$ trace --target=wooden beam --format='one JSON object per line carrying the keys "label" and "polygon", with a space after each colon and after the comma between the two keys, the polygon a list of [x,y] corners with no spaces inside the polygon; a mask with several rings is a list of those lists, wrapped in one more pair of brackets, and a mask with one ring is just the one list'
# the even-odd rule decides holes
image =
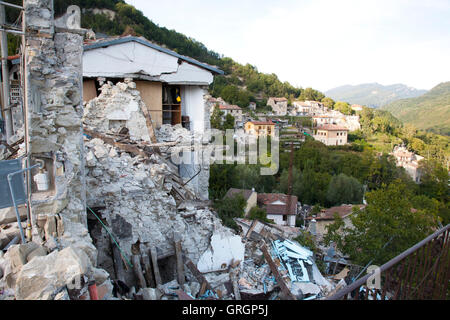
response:
{"label": "wooden beam", "polygon": [[198,295],[200,297],[204,295],[206,291],[207,283],[208,282],[203,282],[201,285]]}
{"label": "wooden beam", "polygon": [[204,284],[205,285],[205,289],[211,290],[212,291],[213,289],[206,279],[190,259],[186,259],[185,263],[188,268],[196,278],[199,283],[203,285]]}
{"label": "wooden beam", "polygon": [[117,246],[113,243],[111,243],[113,256],[114,266],[115,271],[117,280],[120,280],[125,283],[125,270],[123,264],[123,262],[120,251]]}
{"label": "wooden beam", "polygon": [[258,223],[258,220],[256,219],[254,220],[253,220],[251,225],[248,230],[244,238],[244,240],[248,239]]}
{"label": "wooden beam", "polygon": [[97,138],[102,140],[106,143],[114,146],[126,152],[131,153],[136,155],[140,155],[144,157],[148,157],[150,155],[140,149],[135,145],[116,142],[114,138],[108,137],[102,134],[95,131],[84,128],[83,130],[85,134],[86,134],[94,138]]}
{"label": "wooden beam", "polygon": [[177,290],[176,293],[178,297],[179,300],[195,300],[192,297],[187,294],[182,290],[180,289],[181,290]]}
{"label": "wooden beam", "polygon": [[297,300],[296,298],[289,289],[283,279],[278,270],[278,268],[271,256],[265,243],[263,243],[262,247],[261,245],[261,250],[271,270],[274,275],[277,282],[286,298],[290,300]]}
{"label": "wooden beam", "polygon": [[147,287],[143,273],[141,268],[140,261],[140,256],[138,255],[133,255],[132,258],[132,262],[135,275],[138,281],[139,286],[142,288],[146,288]]}
{"label": "wooden beam", "polygon": [[[146,120],[146,123],[150,139],[151,142],[153,143],[157,143],[157,140],[155,134],[154,128],[152,122],[151,116],[146,106],[144,104],[142,110]],[[161,154],[159,147],[154,147],[154,150],[159,154]]]}
{"label": "wooden beam", "polygon": [[158,257],[156,247],[152,246],[150,250],[153,267],[154,274],[155,278],[156,286],[161,285],[162,283],[158,265]]}
{"label": "wooden beam", "polygon": [[230,275],[230,279],[232,284],[235,298],[235,300],[241,300],[240,290],[239,289],[236,275],[234,271],[231,271],[229,275]]}
{"label": "wooden beam", "polygon": [[153,271],[151,265],[150,257],[146,254],[143,254],[142,256],[142,260],[144,267],[145,273],[144,275],[147,281],[148,286],[152,288],[154,288],[156,287],[155,280],[153,275]]}
{"label": "wooden beam", "polygon": [[174,245],[175,245],[176,258],[177,268],[177,275],[178,285],[183,286],[185,282],[184,267],[183,259],[182,254],[181,238],[179,234],[176,233],[174,237],[175,241]]}

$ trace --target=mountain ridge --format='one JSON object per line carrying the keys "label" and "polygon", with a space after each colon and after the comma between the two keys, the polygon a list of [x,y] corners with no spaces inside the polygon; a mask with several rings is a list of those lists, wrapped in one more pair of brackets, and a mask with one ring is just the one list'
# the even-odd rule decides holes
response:
{"label": "mountain ridge", "polygon": [[377,108],[390,103],[396,100],[407,98],[413,98],[426,93],[428,91],[419,89],[399,83],[388,85],[383,85],[376,82],[366,83],[355,85],[349,85],[349,84],[341,86],[325,91],[326,95],[337,101],[343,101],[355,104],[365,105],[373,108]]}
{"label": "mountain ridge", "polygon": [[396,117],[405,123],[411,124],[420,129],[433,131],[433,132],[446,135],[450,135],[450,81],[446,82],[442,82],[423,95],[418,97],[398,100],[382,107],[382,109],[390,112]]}

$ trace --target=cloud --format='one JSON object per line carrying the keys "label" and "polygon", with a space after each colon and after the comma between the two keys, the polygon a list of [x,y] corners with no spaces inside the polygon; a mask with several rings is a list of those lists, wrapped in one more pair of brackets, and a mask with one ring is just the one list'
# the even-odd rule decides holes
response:
{"label": "cloud", "polygon": [[228,1],[136,1],[129,1],[155,22],[183,33],[205,44],[208,48],[232,58],[241,63],[250,63],[263,72],[276,73],[282,81],[288,81],[295,85],[305,87],[311,86],[321,91],[340,85],[373,82],[388,84],[401,82],[411,86],[428,89],[440,82],[449,80],[450,68],[450,42],[450,2],[445,0],[422,1],[418,0],[364,0],[336,0]]}

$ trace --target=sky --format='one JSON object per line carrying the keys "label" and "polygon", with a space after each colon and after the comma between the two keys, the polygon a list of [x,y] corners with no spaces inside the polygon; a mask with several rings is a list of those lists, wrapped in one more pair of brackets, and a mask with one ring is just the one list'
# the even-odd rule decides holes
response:
{"label": "sky", "polygon": [[376,82],[385,85],[400,83],[419,89],[430,89],[441,82],[450,81],[450,0],[241,0],[163,0],[126,0],[156,24],[175,30],[204,44],[207,48],[243,64],[249,63],[257,67],[260,72],[277,74],[281,81],[288,81],[293,85],[304,88],[309,87],[322,91],[348,84],[353,85]]}

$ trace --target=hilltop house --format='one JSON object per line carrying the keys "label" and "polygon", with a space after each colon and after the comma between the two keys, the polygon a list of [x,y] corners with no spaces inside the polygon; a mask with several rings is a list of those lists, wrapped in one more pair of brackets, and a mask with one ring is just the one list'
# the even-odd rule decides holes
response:
{"label": "hilltop house", "polygon": [[285,116],[287,113],[288,101],[289,100],[283,97],[282,98],[270,97],[267,102],[267,105],[271,107],[275,115],[280,116]]}
{"label": "hilltop house", "polygon": [[275,123],[270,120],[271,121],[250,121],[245,123],[244,129],[246,134],[250,134],[256,136],[275,136]]}
{"label": "hilltop house", "polygon": [[265,210],[267,219],[273,220],[275,224],[283,226],[290,226],[295,227],[297,211],[298,201],[296,196],[289,197],[288,195],[271,193],[263,193],[259,194],[254,191],[254,189],[250,190],[230,188],[226,193],[225,198],[229,198],[241,193],[247,203],[244,210],[246,218],[252,208],[257,206]]}
{"label": "hilltop house", "polygon": [[337,111],[332,110],[326,113],[320,115],[316,115],[312,117],[312,119],[314,126],[318,126],[330,124],[335,124],[339,126],[343,127],[351,131],[359,130],[361,128],[359,120],[359,116],[355,116],[345,115]]}
{"label": "hilltop house", "polygon": [[126,37],[109,38],[85,43],[83,57],[83,101],[89,101],[98,95],[101,83],[105,81],[119,82],[127,78],[132,78],[151,116],[154,125],[157,129],[163,124],[181,124],[183,119],[183,123],[193,131],[204,132],[209,120],[209,110],[205,110],[204,96],[213,80],[214,74],[223,74],[223,71],[211,66],[157,45],[141,37],[126,36]]}
{"label": "hilltop house", "polygon": [[266,210],[266,214],[268,219],[273,220],[276,224],[286,226],[295,226],[296,221],[297,209],[298,200],[296,196],[289,196],[284,194],[266,193],[261,193],[263,194],[258,194],[257,199],[258,206]]}
{"label": "hilltop house", "polygon": [[312,121],[314,126],[321,126],[327,124],[336,124],[336,123],[337,118],[331,115],[325,114],[323,115],[316,115],[312,117]]}
{"label": "hilltop house", "polygon": [[343,145],[347,144],[348,133],[348,129],[344,127],[331,124],[326,124],[314,128],[313,138],[316,140],[321,142],[328,146],[334,146]]}
{"label": "hilltop house", "polygon": [[324,237],[327,233],[326,227],[331,224],[335,222],[334,214],[337,213],[339,217],[343,219],[346,228],[350,228],[353,226],[350,217],[353,213],[353,208],[361,210],[365,209],[365,205],[342,205],[326,209],[322,209],[318,215],[308,217],[305,219],[308,223],[308,230],[320,240]]}
{"label": "hilltop house", "polygon": [[293,113],[296,113],[297,116],[306,116],[310,115],[311,107],[310,105],[304,102],[300,101],[295,101],[292,103],[293,107]]}
{"label": "hilltop house", "polygon": [[352,110],[358,112],[356,111],[361,111],[363,110],[363,106],[362,106],[358,104],[352,104],[351,107]]}
{"label": "hilltop house", "polygon": [[414,153],[409,151],[403,146],[396,146],[391,154],[395,157],[397,166],[399,167],[403,167],[413,180],[419,184],[421,175],[420,168],[420,161],[425,158]]}
{"label": "hilltop house", "polygon": [[219,108],[222,112],[224,112],[222,120],[223,122],[228,113],[229,114],[232,115],[235,119],[235,123],[237,122],[241,122],[243,118],[243,114],[242,110],[239,106],[235,105],[220,105]]}

